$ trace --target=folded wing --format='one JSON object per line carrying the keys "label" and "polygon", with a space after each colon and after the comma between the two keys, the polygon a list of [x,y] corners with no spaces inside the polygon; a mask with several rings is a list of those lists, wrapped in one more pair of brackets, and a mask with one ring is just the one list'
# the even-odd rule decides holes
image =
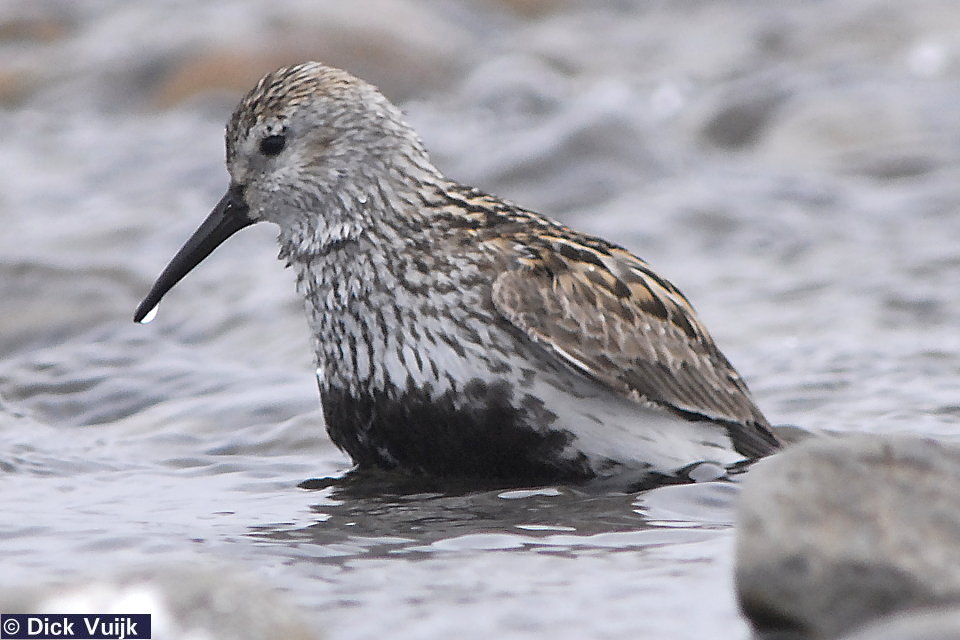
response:
{"label": "folded wing", "polygon": [[768,423],[755,405],[743,380],[717,347],[682,294],[673,285],[661,278],[643,261],[624,250],[598,240],[567,236],[560,227],[555,235],[538,234],[514,245],[524,247],[515,267],[499,275],[493,290],[494,304],[500,313],[529,337],[584,374],[640,403],[653,404],[693,420],[706,419],[725,424],[737,449],[748,458],[765,455],[780,447]]}

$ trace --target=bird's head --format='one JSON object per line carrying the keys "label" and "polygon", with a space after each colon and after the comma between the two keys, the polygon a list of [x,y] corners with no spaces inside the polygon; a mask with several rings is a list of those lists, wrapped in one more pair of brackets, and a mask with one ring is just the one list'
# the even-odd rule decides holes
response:
{"label": "bird's head", "polygon": [[292,259],[319,254],[331,245],[362,234],[365,228],[376,223],[373,214],[396,183],[436,174],[416,134],[403,120],[401,112],[373,86],[341,70],[310,61],[269,73],[240,101],[226,128],[226,160],[231,184],[220,202],[167,266],[137,310],[135,320],[148,322],[164,294],[232,234],[256,222],[267,221],[279,225],[282,256]]}

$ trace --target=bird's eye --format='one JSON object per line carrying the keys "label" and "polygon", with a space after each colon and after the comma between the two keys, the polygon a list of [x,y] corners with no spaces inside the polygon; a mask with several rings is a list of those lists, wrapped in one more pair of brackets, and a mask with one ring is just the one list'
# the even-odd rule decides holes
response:
{"label": "bird's eye", "polygon": [[286,141],[286,136],[275,134],[266,136],[260,141],[259,148],[262,153],[267,156],[274,156],[280,153],[284,149]]}

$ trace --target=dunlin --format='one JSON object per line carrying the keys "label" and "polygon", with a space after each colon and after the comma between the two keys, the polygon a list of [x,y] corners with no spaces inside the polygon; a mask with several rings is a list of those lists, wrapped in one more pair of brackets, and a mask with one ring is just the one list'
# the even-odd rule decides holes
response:
{"label": "dunlin", "polygon": [[670,479],[704,460],[731,467],[774,452],[781,446],[738,373],[721,353],[682,293],[642,260],[617,245],[573,230],[537,213],[444,177],[432,164],[419,139],[398,110],[375,87],[343,71],[312,62],[281,69],[265,76],[239,103],[226,129],[226,160],[231,182],[225,196],[165,269],[136,312],[136,321],[152,316],[162,296],[231,234],[255,222],[268,221],[279,226],[280,258],[295,270],[314,339],[321,399],[328,435],[361,468],[377,467],[440,476],[518,483],[607,478],[621,473]]}

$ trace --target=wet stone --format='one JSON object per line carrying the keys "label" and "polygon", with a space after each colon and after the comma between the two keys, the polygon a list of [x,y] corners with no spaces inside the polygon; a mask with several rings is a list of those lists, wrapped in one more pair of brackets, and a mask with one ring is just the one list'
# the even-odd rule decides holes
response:
{"label": "wet stone", "polygon": [[741,608],[762,638],[834,638],[882,616],[916,607],[960,602],[960,494],[955,490],[960,482],[960,448],[915,436],[849,436],[808,440],[755,467],[744,484],[738,515],[736,582]]}
{"label": "wet stone", "polygon": [[321,636],[294,606],[253,576],[218,565],[190,566],[175,563],[165,566],[153,565],[119,571],[112,575],[26,590],[0,591],[0,611],[37,614],[111,612],[126,614],[150,614],[152,640],[181,640],[188,638],[215,640],[316,640]]}
{"label": "wet stone", "polygon": [[850,634],[842,636],[841,640],[954,640],[960,637],[960,606],[930,609],[921,609],[882,618],[874,623],[870,623]]}

